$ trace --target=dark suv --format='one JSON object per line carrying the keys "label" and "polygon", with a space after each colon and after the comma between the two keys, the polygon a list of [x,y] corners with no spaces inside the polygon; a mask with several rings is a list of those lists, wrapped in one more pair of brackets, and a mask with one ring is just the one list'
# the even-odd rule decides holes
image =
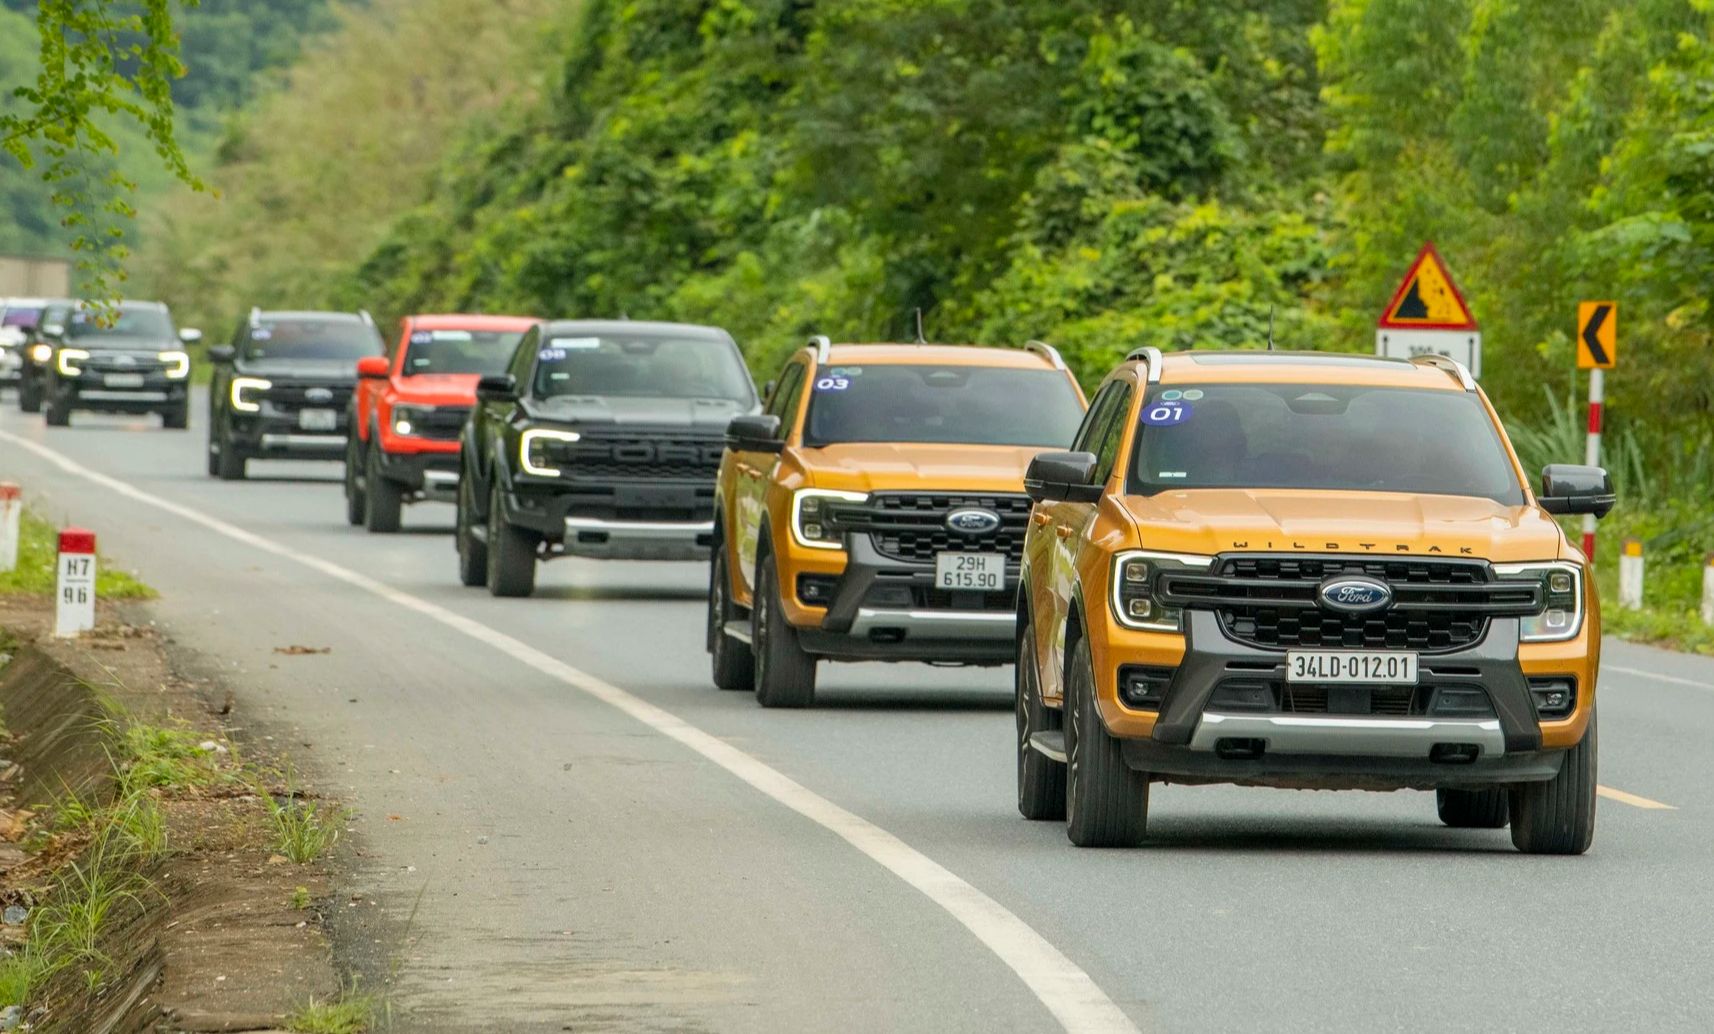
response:
{"label": "dark suv", "polygon": [[176,331],[166,306],[159,302],[123,301],[107,310],[77,304],[57,311],[57,321],[40,326],[41,340],[52,352],[40,373],[39,389],[47,425],[66,426],[73,411],[132,413],[160,413],[167,428],[182,429],[188,427],[188,388],[191,363],[183,344],[200,340],[199,330]]}
{"label": "dark suv", "polygon": [[299,312],[264,312],[256,308],[234,334],[232,344],[208,349],[217,369],[210,389],[209,474],[228,480],[244,479],[248,459],[341,459],[345,455],[349,407],[357,379],[356,364],[360,358],[385,355],[385,345],[369,313]]}
{"label": "dark suv", "polygon": [[462,436],[457,531],[460,577],[465,585],[486,584],[495,596],[525,596],[533,592],[536,560],[568,555],[613,559],[706,560],[711,542],[716,480],[726,427],[734,416],[754,410],[757,396],[739,351],[726,331],[710,327],[630,321],[560,321],[537,325],[524,336],[504,374],[483,377],[477,387],[477,404]]}

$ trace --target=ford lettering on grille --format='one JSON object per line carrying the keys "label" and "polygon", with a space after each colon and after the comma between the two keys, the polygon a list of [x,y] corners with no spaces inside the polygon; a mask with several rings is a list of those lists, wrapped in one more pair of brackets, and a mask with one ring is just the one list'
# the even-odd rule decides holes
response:
{"label": "ford lettering on grille", "polygon": [[979,508],[959,508],[948,513],[944,523],[949,530],[967,535],[976,536],[991,534],[1001,528],[1002,520],[1000,515],[990,510]]}
{"label": "ford lettering on grille", "polygon": [[1392,604],[1393,596],[1391,588],[1386,584],[1378,581],[1356,578],[1341,578],[1321,585],[1318,594],[1324,608],[1339,612],[1355,614],[1371,613],[1387,609]]}

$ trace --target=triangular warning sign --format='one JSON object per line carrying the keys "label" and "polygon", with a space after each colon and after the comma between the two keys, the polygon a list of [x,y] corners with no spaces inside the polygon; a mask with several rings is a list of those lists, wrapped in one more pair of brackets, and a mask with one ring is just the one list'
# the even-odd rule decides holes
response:
{"label": "triangular warning sign", "polygon": [[1423,329],[1476,330],[1477,325],[1451,275],[1433,244],[1429,242],[1423,247],[1400,286],[1385,310],[1378,324],[1381,329]]}

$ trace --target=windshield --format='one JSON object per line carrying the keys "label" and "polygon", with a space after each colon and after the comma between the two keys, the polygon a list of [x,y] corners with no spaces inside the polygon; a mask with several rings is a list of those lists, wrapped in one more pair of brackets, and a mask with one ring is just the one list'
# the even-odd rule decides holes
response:
{"label": "windshield", "polygon": [[42,309],[33,307],[8,307],[0,315],[0,326],[14,327],[33,328],[37,326]]}
{"label": "windshield", "polygon": [[1486,497],[1505,505],[1523,505],[1523,492],[1493,420],[1476,394],[1458,391],[1307,384],[1218,384],[1152,391],[1143,409],[1128,491],[1146,495],[1168,490],[1230,488],[1345,490]]}
{"label": "windshield", "polygon": [[83,310],[72,313],[64,337],[82,347],[101,347],[118,339],[130,340],[145,339],[159,342],[173,339],[175,334],[172,324],[165,311],[155,307],[138,307],[120,306],[115,313],[111,311],[112,325],[102,326],[103,314],[94,310]]}
{"label": "windshield", "polygon": [[538,353],[533,392],[539,397],[571,395],[725,399],[747,404],[754,400],[749,378],[736,348],[727,340],[642,333],[577,336],[545,335]]}
{"label": "windshield", "polygon": [[1074,436],[1084,411],[1067,375],[1057,370],[998,367],[905,365],[887,365],[832,367],[819,374],[813,385],[804,434],[805,446],[817,447],[838,443],[877,442],[1066,447]]}
{"label": "windshield", "polygon": [[251,327],[247,359],[354,359],[385,354],[385,346],[374,327],[366,323],[348,319],[303,317],[297,318],[264,319]]}
{"label": "windshield", "polygon": [[414,331],[409,338],[402,371],[403,375],[434,374],[497,374],[503,372],[524,332],[482,331],[438,329]]}

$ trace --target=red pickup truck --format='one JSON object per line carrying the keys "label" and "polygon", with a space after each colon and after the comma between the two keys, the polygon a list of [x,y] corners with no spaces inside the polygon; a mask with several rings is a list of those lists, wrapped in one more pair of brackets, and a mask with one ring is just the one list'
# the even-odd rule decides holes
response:
{"label": "red pickup truck", "polygon": [[403,318],[398,343],[389,356],[360,359],[346,450],[345,492],[348,522],[385,534],[399,531],[402,505],[421,499],[456,502],[460,435],[474,402],[476,382],[484,375],[504,372],[521,337],[537,320],[529,317],[462,315],[416,315]]}

